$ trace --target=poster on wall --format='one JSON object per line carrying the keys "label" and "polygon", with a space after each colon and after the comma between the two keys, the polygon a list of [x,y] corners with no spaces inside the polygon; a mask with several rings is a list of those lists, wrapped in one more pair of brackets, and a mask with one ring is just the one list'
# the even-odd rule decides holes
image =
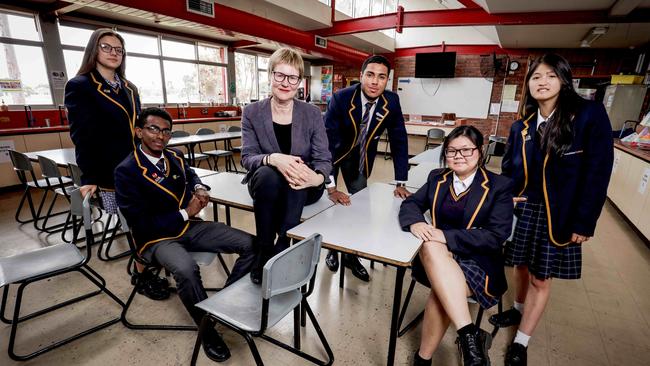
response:
{"label": "poster on wall", "polygon": [[321,102],[328,103],[331,98],[332,94],[333,70],[333,66],[323,66],[321,69]]}
{"label": "poster on wall", "polygon": [[14,140],[0,140],[0,163],[4,163],[11,162],[8,150],[15,150]]}

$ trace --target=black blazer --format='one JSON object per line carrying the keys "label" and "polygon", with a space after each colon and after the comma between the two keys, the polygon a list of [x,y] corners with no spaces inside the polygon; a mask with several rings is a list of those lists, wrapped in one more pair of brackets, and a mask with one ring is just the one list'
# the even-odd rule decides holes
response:
{"label": "black blazer", "polygon": [[[376,155],[379,138],[385,129],[387,129],[393,159],[395,179],[401,181],[408,181],[408,139],[398,95],[390,91],[385,91],[378,97],[374,113],[370,121],[367,132],[365,166],[364,170],[366,177],[370,176]],[[359,138],[362,115],[361,94],[361,85],[357,84],[334,93],[329,103],[325,117],[325,122],[329,143],[329,148],[335,168],[351,153]]]}
{"label": "black blazer", "polygon": [[[544,158],[542,184],[544,201],[547,209],[549,239],[555,246],[564,246],[570,243],[572,233],[588,236],[593,236],[596,224],[605,201],[613,164],[613,143],[611,125],[604,107],[601,103],[584,100],[572,122],[573,141],[568,151],[561,156],[547,154]],[[514,195],[521,195],[528,183],[528,171],[533,151],[533,141],[537,118],[536,113],[523,120],[517,121],[512,125],[502,163],[502,174],[514,179]]]}
{"label": "black blazer", "polygon": [[135,121],[140,110],[140,101],[137,88],[127,80],[122,79],[122,87],[119,95],[115,93],[98,72],[95,70],[87,74],[77,76],[68,81],[65,87],[65,105],[67,109],[70,123],[70,135],[75,145],[76,161],[82,172],[82,184],[94,184],[104,188],[113,189],[114,185],[113,170],[135,148],[134,135],[134,129]]}
{"label": "black blazer", "polygon": [[[502,295],[507,290],[507,283],[503,267],[502,250],[502,245],[511,233],[513,216],[512,183],[509,179],[480,168],[477,172],[468,194],[466,207],[462,227],[450,230],[443,230],[449,250],[462,258],[473,259],[486,273],[488,277],[486,286],[488,294],[493,297]],[[436,169],[430,173],[426,183],[417,192],[405,199],[401,206],[399,214],[399,221],[403,231],[409,231],[410,225],[420,222],[426,222],[422,214],[431,209],[432,224],[435,228],[441,205],[446,195],[450,194],[450,188],[453,184],[453,172],[449,169]]]}
{"label": "black blazer", "polygon": [[[291,140],[291,155],[300,156],[302,160],[314,170],[324,175],[328,181],[331,170],[331,155],[328,149],[327,136],[319,108],[315,106],[295,99],[292,115]],[[244,107],[242,118],[242,152],[241,163],[249,172],[246,177],[246,181],[251,177],[255,170],[261,166],[263,158],[272,153],[281,153],[273,127],[271,104],[271,99],[267,98]]]}
{"label": "black blazer", "polygon": [[166,177],[150,162],[140,149],[135,149],[115,170],[115,183],[117,204],[130,226],[137,247],[140,254],[151,245],[163,240],[178,238],[188,229],[191,221],[184,221],[179,211],[187,206],[191,198],[195,185],[201,183],[199,178],[183,159],[183,154],[173,149],[165,149],[163,153],[166,160],[168,176]]}

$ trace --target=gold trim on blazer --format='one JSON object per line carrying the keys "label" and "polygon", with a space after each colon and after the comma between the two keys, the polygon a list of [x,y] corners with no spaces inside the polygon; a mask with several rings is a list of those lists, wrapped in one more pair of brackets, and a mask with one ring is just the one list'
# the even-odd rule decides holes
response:
{"label": "gold trim on blazer", "polygon": [[484,288],[484,293],[489,296],[493,298],[495,297],[495,296],[489,293],[488,288],[489,281],[489,277],[486,273],[486,276]]}
{"label": "gold trim on blazer", "polygon": [[[384,103],[382,107],[384,113],[383,117],[379,120],[377,120],[377,124],[371,134],[366,138],[366,142],[365,149],[366,153],[364,158],[365,172],[365,176],[368,177],[369,175],[369,169],[368,156],[367,152],[369,144],[371,141],[373,136],[383,122],[384,119],[388,116],[389,112],[387,108],[388,102],[383,93],[381,97]],[[368,128],[372,121],[372,116],[370,116],[368,123]]]}
{"label": "gold trim on blazer", "polygon": [[529,125],[529,120],[537,114],[533,114],[523,121],[525,128],[521,131],[522,139],[522,155],[524,171],[524,184],[521,190],[517,196],[521,196],[525,190],[527,186],[528,180],[528,171],[526,153],[526,136],[528,135]]}
{"label": "gold trim on blazer", "polygon": [[571,243],[570,240],[563,243],[559,243],[554,237],[552,227],[552,222],[551,213],[548,195],[546,176],[546,166],[550,156],[548,152],[544,160],[542,178],[543,176],[543,189],[545,204],[545,208],[547,217],[548,225],[548,232],[550,241],[555,245],[561,247],[565,246]]}
{"label": "gold trim on blazer", "polygon": [[106,98],[108,99],[122,109],[126,114],[129,121],[129,125],[131,132],[132,138],[132,142],[134,149],[136,148],[134,138],[135,134],[134,132],[134,128],[136,116],[135,105],[134,92],[128,85],[128,81],[124,79],[124,87],[130,91],[131,102],[132,110],[132,114],[130,115],[126,108],[119,103],[111,97],[106,94],[102,91],[103,84],[95,78],[94,72],[89,72],[90,76],[97,85],[97,91]]}
{"label": "gold trim on blazer", "polygon": [[436,221],[435,216],[436,210],[436,206],[439,190],[441,185],[447,181],[447,179],[448,175],[452,173],[454,171],[450,170],[447,173],[443,174],[442,179],[438,181],[434,195],[431,211],[432,222],[432,226],[436,228]]}
{"label": "gold trim on blazer", "polygon": [[483,195],[472,216],[466,228],[471,229],[473,222],[475,219],[478,213],[482,207],[490,189],[487,185],[489,181],[487,174],[484,169],[483,167],[479,168],[479,169],[483,175],[484,179],[482,183],[481,182],[481,186],[484,190],[484,191]]}
{"label": "gold trim on blazer", "polygon": [[352,116],[352,112],[356,109],[356,105],[354,104],[354,100],[356,96],[358,89],[354,91],[354,92],[350,102],[351,102],[351,107],[348,112],[351,121],[353,126],[355,135],[353,141],[349,150],[333,163],[337,164],[347,156],[352,150],[356,144],[357,139],[358,137],[358,133],[356,124],[353,114]]}

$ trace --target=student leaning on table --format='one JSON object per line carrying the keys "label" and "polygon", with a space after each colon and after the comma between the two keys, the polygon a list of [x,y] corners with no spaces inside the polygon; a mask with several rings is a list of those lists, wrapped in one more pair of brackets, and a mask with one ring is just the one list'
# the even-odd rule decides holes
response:
{"label": "student leaning on table", "polygon": [[[482,150],[483,136],[474,126],[462,126],[453,130],[446,138],[442,146],[441,164],[446,164],[448,168],[432,170],[424,186],[402,203],[399,215],[400,224],[405,231],[409,230],[424,242],[413,266],[414,274],[422,274],[423,269],[431,286],[431,291],[425,307],[425,312],[419,351],[415,352],[413,365],[432,365],[432,357],[450,323],[456,328],[465,366],[489,365],[488,348],[490,335],[472,322],[467,301],[468,296],[474,297],[481,307],[486,309],[494,306],[507,287],[501,252],[503,243],[510,235],[513,214],[512,193],[512,183],[509,179],[485,170]],[[431,209],[432,224],[426,223],[423,214]]]}
{"label": "student leaning on table", "polygon": [[[107,212],[113,214],[117,213],[114,189],[114,168],[135,149],[134,124],[140,109],[140,98],[136,87],[125,78],[126,50],[124,40],[117,32],[107,28],[100,28],[93,32],[87,44],[79,71],[65,86],[65,103],[70,123],[70,135],[75,146],[76,162],[82,172],[81,194],[95,193],[98,187],[102,205]],[[167,281],[149,273],[139,276],[135,274],[133,281],[142,281],[147,284],[141,287],[145,295],[156,300],[166,299],[169,295]]]}
{"label": "student leaning on table", "polygon": [[299,53],[286,47],[273,52],[269,60],[269,76],[272,95],[268,98],[247,106],[243,111],[242,122],[242,165],[249,171],[245,179],[253,201],[259,259],[251,272],[251,278],[256,284],[261,282],[263,264],[275,254],[287,248],[290,242],[285,232],[299,224],[303,206],[316,202],[322,195],[325,181],[331,170],[331,157],[328,147],[327,136],[319,108],[294,98],[304,74],[304,63]]}
{"label": "student leaning on table", "polygon": [[535,60],[530,67],[526,79],[526,94],[522,113],[525,117],[512,125],[502,165],[503,174],[513,179],[517,204],[515,211],[518,219],[511,242],[507,243],[504,251],[506,264],[514,266],[515,303],[512,309],[491,317],[490,321],[501,326],[520,325],[515,337],[506,354],[505,365],[519,366],[527,364],[527,344],[541,318],[549,298],[552,279],[577,279],[581,277],[582,246],[594,233],[597,220],[604,204],[613,163],[613,141],[610,121],[602,103],[582,99],[574,90],[569,63],[559,55],[547,54]]}

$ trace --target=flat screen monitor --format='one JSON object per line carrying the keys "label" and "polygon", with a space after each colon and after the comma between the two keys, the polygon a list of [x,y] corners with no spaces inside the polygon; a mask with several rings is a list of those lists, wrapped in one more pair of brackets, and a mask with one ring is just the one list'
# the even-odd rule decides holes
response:
{"label": "flat screen monitor", "polygon": [[416,54],[415,71],[415,77],[420,78],[452,78],[455,76],[456,52],[439,52],[437,53],[420,53]]}

